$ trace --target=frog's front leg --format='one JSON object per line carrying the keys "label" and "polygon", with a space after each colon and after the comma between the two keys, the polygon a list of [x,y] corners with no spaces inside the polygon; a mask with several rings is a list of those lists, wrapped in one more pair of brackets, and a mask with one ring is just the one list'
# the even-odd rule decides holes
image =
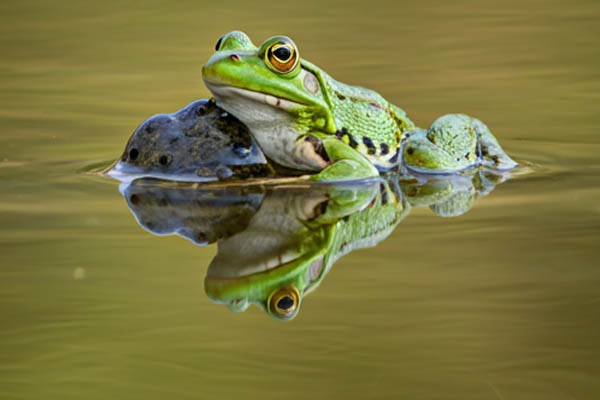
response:
{"label": "frog's front leg", "polygon": [[353,148],[334,137],[329,135],[318,133],[314,133],[304,136],[296,145],[296,152],[301,153],[304,155],[310,153],[322,160],[321,164],[324,168],[318,173],[309,177],[310,181],[327,182],[334,182],[360,180],[379,176],[379,173],[375,166],[365,157]]}

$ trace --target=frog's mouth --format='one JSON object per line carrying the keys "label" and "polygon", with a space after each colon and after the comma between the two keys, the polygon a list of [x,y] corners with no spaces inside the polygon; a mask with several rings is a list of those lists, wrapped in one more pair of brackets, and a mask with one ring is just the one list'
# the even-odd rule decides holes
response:
{"label": "frog's mouth", "polygon": [[288,111],[304,106],[302,104],[268,94],[232,86],[209,83],[205,81],[205,84],[208,88],[218,100],[221,99],[227,103],[227,99],[235,99],[239,97]]}

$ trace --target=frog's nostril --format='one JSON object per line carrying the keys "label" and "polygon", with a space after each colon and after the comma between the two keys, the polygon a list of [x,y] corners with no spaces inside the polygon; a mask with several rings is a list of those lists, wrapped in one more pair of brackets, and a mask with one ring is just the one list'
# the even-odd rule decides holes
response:
{"label": "frog's nostril", "polygon": [[231,60],[238,62],[241,61],[239,56],[235,54],[233,54],[230,56]]}

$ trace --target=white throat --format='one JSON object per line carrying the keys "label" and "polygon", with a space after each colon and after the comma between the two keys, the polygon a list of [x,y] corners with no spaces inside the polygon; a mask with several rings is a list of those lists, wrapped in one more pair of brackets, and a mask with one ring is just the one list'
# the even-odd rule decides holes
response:
{"label": "white throat", "polygon": [[302,106],[300,104],[266,94],[229,86],[214,85],[206,83],[206,85],[213,94],[218,106],[235,116],[248,127],[252,135],[265,155],[279,164],[289,168],[305,170],[321,170],[326,164],[318,157],[308,156],[312,149],[302,143],[297,142],[300,133],[288,110]]}

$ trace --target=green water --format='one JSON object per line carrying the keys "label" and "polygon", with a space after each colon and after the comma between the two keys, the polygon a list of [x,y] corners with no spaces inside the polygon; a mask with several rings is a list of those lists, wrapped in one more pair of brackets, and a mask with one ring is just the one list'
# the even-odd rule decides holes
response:
{"label": "green water", "polygon": [[[538,399],[594,399],[600,397],[600,267],[598,262],[600,237],[600,112],[600,3],[593,1],[535,1],[479,2],[462,0],[457,2],[220,2],[3,2],[0,6],[0,282],[0,399],[152,399],[275,398]],[[204,295],[204,278],[217,246],[199,247],[177,236],[153,236],[138,225],[113,180],[85,173],[90,167],[117,158],[137,124],[155,113],[176,111],[197,98],[209,97],[199,73],[220,35],[234,29],[244,30],[258,43],[275,34],[287,34],[297,42],[301,54],[341,81],[373,88],[407,111],[412,120],[424,127],[446,112],[465,112],[486,121],[510,155],[527,167],[525,172],[499,186],[463,216],[442,219],[426,208],[415,208],[385,241],[373,248],[355,251],[338,261],[316,291],[307,296],[296,319],[283,323],[269,318],[256,306],[236,315]]]}

